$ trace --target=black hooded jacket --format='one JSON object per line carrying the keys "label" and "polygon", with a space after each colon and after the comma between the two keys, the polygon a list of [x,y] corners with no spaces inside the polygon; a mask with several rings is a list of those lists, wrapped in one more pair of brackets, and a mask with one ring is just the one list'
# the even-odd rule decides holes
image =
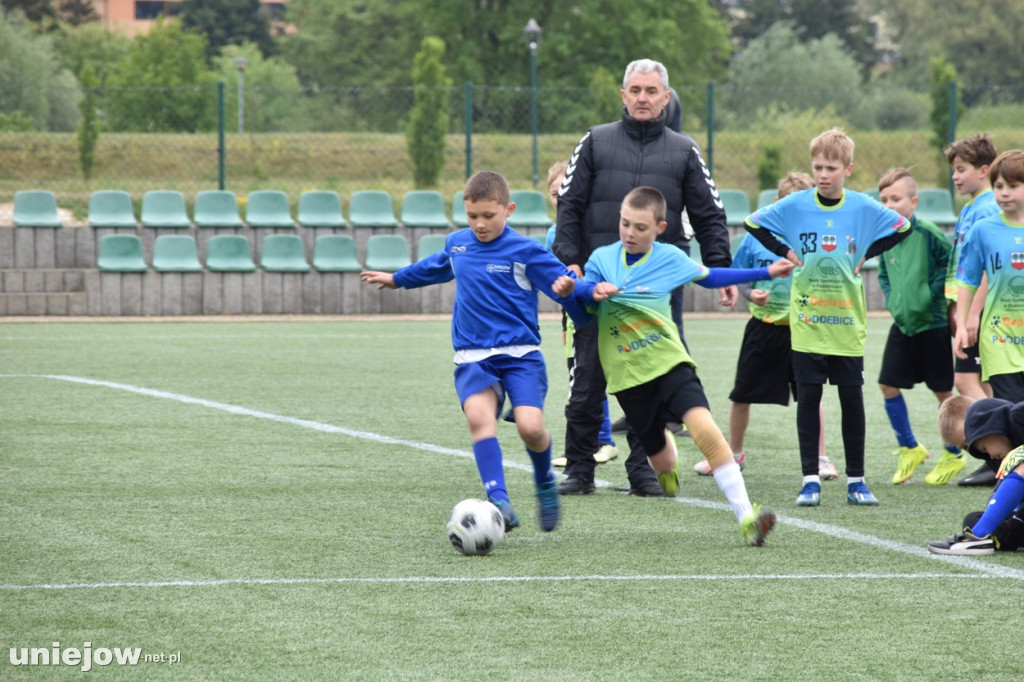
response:
{"label": "black hooded jacket", "polygon": [[623,108],[621,121],[595,126],[583,137],[573,152],[559,196],[556,235],[552,250],[563,263],[583,266],[595,248],[618,242],[619,209],[624,196],[636,186],[656,187],[665,197],[667,202],[666,229],[658,240],[682,246],[687,241],[682,228],[682,213],[685,209],[701,248],[702,262],[709,267],[728,267],[731,263],[730,240],[721,199],[696,143],[686,135],[666,128],[666,111],[650,122],[642,123],[629,116]]}
{"label": "black hooded jacket", "polygon": [[989,460],[988,455],[975,449],[976,442],[982,437],[999,434],[1008,437],[1012,447],[1024,446],[1024,403],[1015,404],[1002,399],[987,398],[976,401],[968,408],[965,419],[964,430],[969,452],[972,456],[984,460]]}

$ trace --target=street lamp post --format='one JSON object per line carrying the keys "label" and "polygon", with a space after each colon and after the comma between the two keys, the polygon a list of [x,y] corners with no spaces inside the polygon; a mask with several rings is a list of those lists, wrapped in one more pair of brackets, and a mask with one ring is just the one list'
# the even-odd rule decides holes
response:
{"label": "street lamp post", "polygon": [[238,131],[240,134],[244,132],[244,71],[249,61],[245,58],[239,57],[234,59],[234,63],[238,71]]}
{"label": "street lamp post", "polygon": [[532,137],[532,164],[533,186],[537,186],[539,178],[538,171],[538,150],[537,146],[538,130],[537,74],[537,52],[542,30],[532,16],[524,28],[524,36],[530,52],[531,92],[531,115]]}

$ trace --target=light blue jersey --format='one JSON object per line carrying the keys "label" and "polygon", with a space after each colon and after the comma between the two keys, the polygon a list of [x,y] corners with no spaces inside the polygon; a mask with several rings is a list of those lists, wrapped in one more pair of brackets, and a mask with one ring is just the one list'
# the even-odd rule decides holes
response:
{"label": "light blue jersey", "polygon": [[948,265],[945,283],[945,298],[954,303],[957,299],[958,286],[956,281],[960,258],[965,244],[975,224],[980,221],[999,214],[1000,210],[995,200],[992,190],[988,189],[977,196],[964,205],[958,216],[954,232],[953,246]]}
{"label": "light blue jersey", "polygon": [[[792,278],[786,277],[755,281],[751,283],[752,288],[768,291],[769,295],[766,305],[760,306],[751,301],[747,301],[748,307],[753,317],[765,323],[789,326],[790,299]],[[770,251],[751,235],[747,233],[733,257],[732,268],[757,268],[768,267],[780,258]]]}

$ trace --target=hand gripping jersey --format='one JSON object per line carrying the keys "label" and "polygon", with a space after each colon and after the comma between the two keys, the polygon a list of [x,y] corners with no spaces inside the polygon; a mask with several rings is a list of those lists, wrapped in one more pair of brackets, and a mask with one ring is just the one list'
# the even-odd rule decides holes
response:
{"label": "hand gripping jersey", "polygon": [[597,313],[599,358],[606,377],[609,394],[649,382],[682,362],[696,366],[681,341],[670,313],[670,292],[682,285],[707,276],[709,269],[691,260],[683,251],[672,245],[655,241],[650,251],[632,265],[626,264],[626,253],[621,243],[600,247],[593,252],[585,267],[586,281],[599,282],[607,281],[619,287],[620,293],[601,302]]}
{"label": "hand gripping jersey", "polygon": [[909,224],[903,217],[860,193],[846,190],[837,206],[825,206],[819,203],[815,187],[789,195],[758,210],[747,219],[748,229],[767,229],[779,240],[792,246],[803,266],[794,269],[790,301],[790,319],[792,346],[795,351],[849,357],[863,356],[866,331],[866,309],[862,279],[854,270],[874,242],[909,228]]}
{"label": "hand gripping jersey", "polygon": [[978,333],[978,340],[983,382],[993,375],[1024,372],[1024,225],[1013,225],[1006,222],[1001,213],[975,223],[961,253],[956,280],[959,285],[975,291],[980,284],[983,273],[988,276],[988,289]]}

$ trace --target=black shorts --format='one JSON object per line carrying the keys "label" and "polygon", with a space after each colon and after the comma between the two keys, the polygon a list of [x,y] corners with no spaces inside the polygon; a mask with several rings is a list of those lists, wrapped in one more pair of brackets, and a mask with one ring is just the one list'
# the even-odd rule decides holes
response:
{"label": "black shorts", "polygon": [[949,343],[949,327],[942,327],[929,330],[910,336],[903,333],[894,323],[890,329],[884,350],[878,382],[883,385],[904,389],[912,389],[917,383],[924,383],[933,392],[951,392],[954,384],[952,354]]}
{"label": "black shorts", "polygon": [[979,352],[979,346],[977,343],[963,349],[967,357],[963,359],[954,356],[954,371],[957,373],[973,373],[977,374],[981,373],[981,362]]}
{"label": "black shorts", "polygon": [[751,317],[746,326],[741,344],[734,383],[729,399],[736,403],[789,405],[790,395],[796,396],[791,360],[791,335],[789,326],[766,323]]}
{"label": "black shorts", "polygon": [[686,412],[695,407],[710,408],[702,385],[693,367],[687,364],[679,364],[665,374],[649,382],[617,392],[615,396],[628,422],[638,436],[646,452],[652,454],[659,452],[665,445],[664,431],[669,421],[678,423]]}
{"label": "black shorts", "polygon": [[864,384],[863,356],[840,356],[801,352],[793,350],[792,361],[794,375],[798,384],[802,383],[811,384],[822,384],[828,383],[838,386],[860,386]]}
{"label": "black shorts", "polygon": [[988,380],[993,392],[993,397],[1000,398],[1015,403],[1024,402],[1024,373],[1011,373],[1005,374],[991,375]]}

